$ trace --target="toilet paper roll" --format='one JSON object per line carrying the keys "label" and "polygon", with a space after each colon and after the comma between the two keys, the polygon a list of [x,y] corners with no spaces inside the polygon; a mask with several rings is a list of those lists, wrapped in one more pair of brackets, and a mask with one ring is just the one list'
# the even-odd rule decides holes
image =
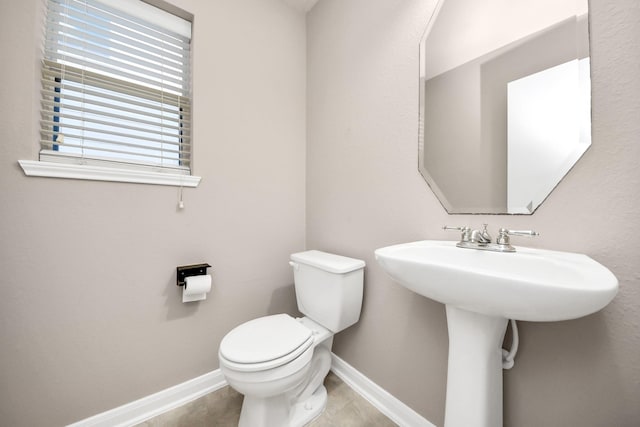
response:
{"label": "toilet paper roll", "polygon": [[206,299],[206,295],[211,289],[211,275],[199,275],[197,276],[190,276],[185,278],[185,284],[183,290],[183,302],[197,301]]}

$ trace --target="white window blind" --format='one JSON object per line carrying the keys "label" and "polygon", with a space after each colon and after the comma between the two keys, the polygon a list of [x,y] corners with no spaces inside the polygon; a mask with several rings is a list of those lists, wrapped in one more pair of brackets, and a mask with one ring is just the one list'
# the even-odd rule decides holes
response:
{"label": "white window blind", "polygon": [[131,168],[151,168],[155,170],[190,175],[191,153],[190,44],[191,22],[137,0],[122,0],[112,3],[93,0],[48,0],[44,58],[42,68],[41,133],[41,157],[63,161]]}

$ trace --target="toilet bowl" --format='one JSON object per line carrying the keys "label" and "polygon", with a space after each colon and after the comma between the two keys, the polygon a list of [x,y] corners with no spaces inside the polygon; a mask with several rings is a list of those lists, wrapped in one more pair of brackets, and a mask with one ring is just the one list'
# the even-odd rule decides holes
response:
{"label": "toilet bowl", "polygon": [[221,342],[218,355],[221,371],[230,386],[245,396],[240,416],[239,427],[302,427],[320,414],[326,405],[327,397],[323,382],[331,367],[331,348],[334,334],[357,322],[361,311],[364,261],[318,251],[307,251],[291,255],[298,308],[307,317],[295,318],[285,313],[261,317],[239,325],[228,333]]}
{"label": "toilet bowl", "polygon": [[[296,319],[286,314],[279,314],[255,319],[236,328],[227,334],[220,345],[219,356],[221,370],[230,386],[245,396],[239,426],[266,427],[282,426],[291,427],[303,426],[322,412],[326,403],[326,392],[322,383],[331,367],[330,346],[333,334],[309,319]],[[300,408],[296,410],[296,403],[300,403]]]}

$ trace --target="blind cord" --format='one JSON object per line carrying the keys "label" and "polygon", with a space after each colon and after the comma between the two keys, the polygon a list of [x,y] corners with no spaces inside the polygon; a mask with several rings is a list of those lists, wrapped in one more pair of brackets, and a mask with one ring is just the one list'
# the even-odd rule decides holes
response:
{"label": "blind cord", "polygon": [[178,209],[180,209],[180,210],[184,209],[183,192],[183,179],[181,175],[180,179],[179,196]]}

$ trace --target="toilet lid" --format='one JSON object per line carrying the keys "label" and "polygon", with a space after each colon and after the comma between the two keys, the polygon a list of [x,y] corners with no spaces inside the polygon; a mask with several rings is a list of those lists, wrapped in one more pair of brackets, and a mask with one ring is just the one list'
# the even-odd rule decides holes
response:
{"label": "toilet lid", "polygon": [[[244,364],[256,364],[282,358],[287,355],[292,353],[297,356],[314,342],[311,338],[312,332],[307,328],[287,314],[277,314],[252,320],[238,326],[229,332],[223,339],[220,345],[220,354],[226,359],[232,362]],[[289,360],[285,358],[281,363],[285,363]],[[302,345],[306,348],[301,349]]]}

